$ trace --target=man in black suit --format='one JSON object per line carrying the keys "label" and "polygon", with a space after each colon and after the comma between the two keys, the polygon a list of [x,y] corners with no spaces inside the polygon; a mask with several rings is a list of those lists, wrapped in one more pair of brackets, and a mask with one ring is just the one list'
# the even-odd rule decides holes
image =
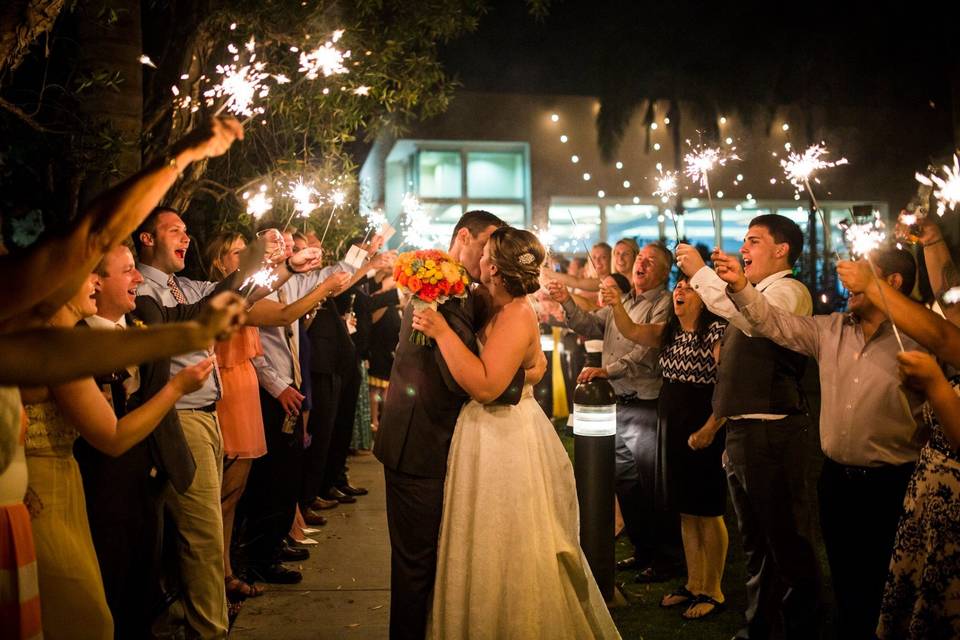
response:
{"label": "man in black suit", "polygon": [[[460,410],[469,397],[453,379],[439,350],[432,346],[418,346],[410,341],[413,310],[409,304],[404,312],[400,336],[374,452],[384,466],[388,522],[391,541],[391,604],[390,637],[421,640],[424,636],[437,562],[437,545],[443,505],[443,493],[449,447]],[[487,211],[470,211],[462,216],[454,230],[449,253],[464,266],[475,280],[479,280],[479,261],[489,236],[506,223]],[[453,299],[438,307],[449,325],[472,351],[477,352],[476,333],[487,321],[482,292],[471,291],[466,299]],[[543,357],[534,370],[519,370],[498,403],[517,404],[524,382],[537,383],[547,368]]]}
{"label": "man in black suit", "polygon": [[[150,435],[121,456],[113,457],[96,450],[82,438],[76,441],[75,454],[81,469],[87,502],[88,517],[109,605],[114,618],[116,638],[149,637],[152,623],[165,602],[161,581],[160,552],[162,524],[163,491],[168,480],[177,491],[185,491],[194,478],[195,463],[185,440],[175,411],[169,411]],[[133,257],[128,247],[121,245],[106,253],[96,270],[102,281],[97,294],[98,314],[86,320],[94,328],[125,330],[148,321],[152,324],[162,322],[166,312],[158,306],[141,311],[140,318],[132,313],[139,302],[153,303],[151,299],[136,299],[137,286],[144,280],[135,267]],[[169,360],[161,360],[118,371],[96,379],[113,406],[118,419],[149,400],[169,382]],[[223,314],[208,314],[206,325]],[[201,309],[199,304],[190,311],[196,316]]]}

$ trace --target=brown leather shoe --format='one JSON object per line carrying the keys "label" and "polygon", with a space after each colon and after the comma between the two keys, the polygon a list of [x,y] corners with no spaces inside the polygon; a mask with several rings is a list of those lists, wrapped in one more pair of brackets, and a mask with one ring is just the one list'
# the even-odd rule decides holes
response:
{"label": "brown leather shoe", "polygon": [[314,526],[323,526],[327,523],[327,519],[312,509],[307,509],[301,513],[304,520],[307,525]]}
{"label": "brown leather shoe", "polygon": [[328,500],[321,497],[317,496],[311,504],[309,508],[315,510],[324,510],[331,509],[337,507],[340,503],[336,500]]}

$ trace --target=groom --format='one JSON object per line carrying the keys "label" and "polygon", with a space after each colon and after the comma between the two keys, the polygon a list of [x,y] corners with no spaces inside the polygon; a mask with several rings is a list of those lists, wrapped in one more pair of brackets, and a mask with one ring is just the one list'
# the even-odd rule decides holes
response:
{"label": "groom", "polygon": [[[439,350],[432,346],[422,347],[410,342],[413,305],[407,305],[403,315],[399,341],[373,454],[384,464],[388,523],[392,549],[390,638],[423,640],[434,582],[448,452],[459,412],[469,397],[454,381]],[[465,213],[455,226],[449,252],[452,258],[460,262],[476,282],[480,276],[480,258],[489,236],[505,223],[492,213],[477,210]],[[488,320],[482,291],[469,290],[467,299],[452,299],[438,308],[448,324],[471,350],[477,352],[476,333]],[[544,374],[547,362],[543,359],[531,370],[520,369],[496,404],[515,404],[519,402],[524,381],[536,384]]]}

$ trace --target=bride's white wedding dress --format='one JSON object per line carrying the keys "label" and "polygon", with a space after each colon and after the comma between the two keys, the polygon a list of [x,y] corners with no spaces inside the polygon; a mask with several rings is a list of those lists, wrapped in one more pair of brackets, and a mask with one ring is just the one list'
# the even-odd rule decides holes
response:
{"label": "bride's white wedding dress", "polygon": [[572,465],[553,426],[534,398],[528,384],[516,406],[486,406],[472,400],[461,410],[449,454],[434,596],[427,637],[431,638],[505,639],[620,638],[580,547],[578,504]]}

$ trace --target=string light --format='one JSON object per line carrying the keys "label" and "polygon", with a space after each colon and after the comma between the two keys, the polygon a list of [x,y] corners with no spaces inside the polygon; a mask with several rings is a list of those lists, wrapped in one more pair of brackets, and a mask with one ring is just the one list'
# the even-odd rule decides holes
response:
{"label": "string light", "polygon": [[572,155],[571,158],[571,162],[575,164],[579,162],[580,159],[578,155]]}
{"label": "string light", "polygon": [[564,144],[568,142],[568,136],[566,135],[561,135],[560,138],[561,143],[565,143]]}
{"label": "string light", "polygon": [[591,177],[590,173],[584,173],[583,176],[582,175],[584,181],[588,181],[592,178]]}
{"label": "string light", "polygon": [[559,115],[555,113],[554,112],[551,116],[551,120],[555,123],[559,121]]}

